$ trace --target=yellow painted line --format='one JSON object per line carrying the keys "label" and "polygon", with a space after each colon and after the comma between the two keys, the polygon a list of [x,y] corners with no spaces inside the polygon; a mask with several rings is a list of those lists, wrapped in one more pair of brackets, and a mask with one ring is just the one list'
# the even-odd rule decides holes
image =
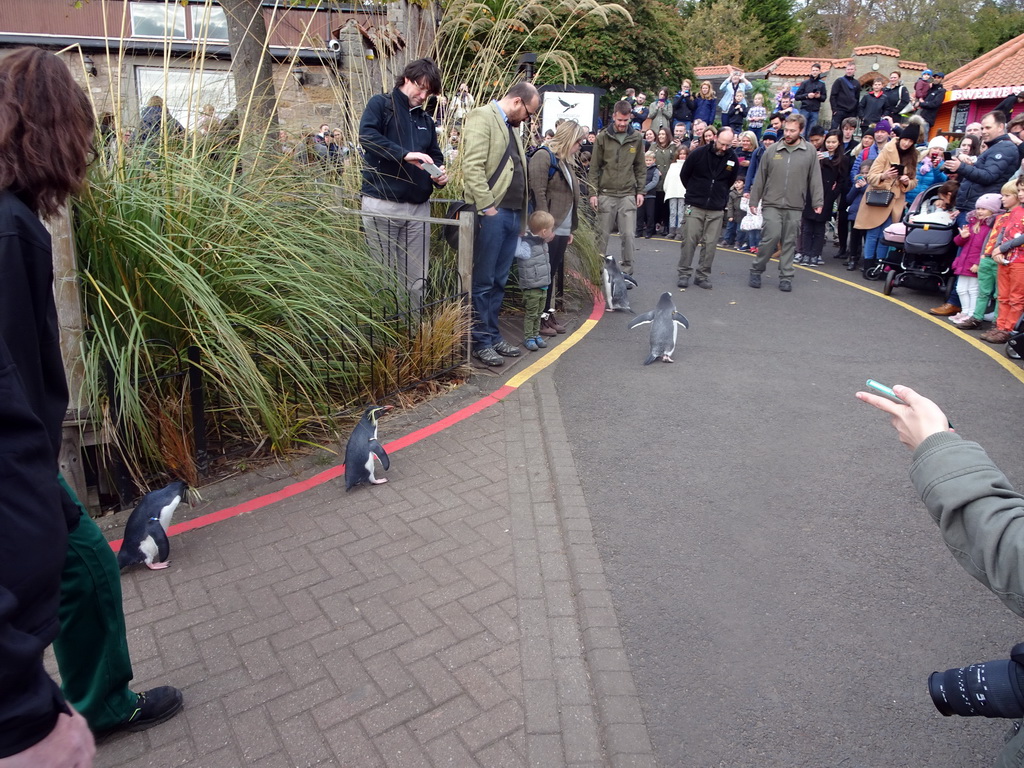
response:
{"label": "yellow painted line", "polygon": [[584,338],[597,323],[597,319],[588,319],[576,330],[556,346],[549,350],[546,354],[512,377],[506,382],[505,386],[518,388],[535,375],[539,373],[556,361],[566,352]]}
{"label": "yellow painted line", "polygon": [[1014,361],[997,351],[990,345],[958,329],[943,318],[932,315],[911,305],[855,282],[823,272],[796,265],[808,272],[857,289],[875,297],[888,301],[936,325],[953,334],[959,339],[964,341],[995,361],[1019,381],[1024,383],[1024,370]]}

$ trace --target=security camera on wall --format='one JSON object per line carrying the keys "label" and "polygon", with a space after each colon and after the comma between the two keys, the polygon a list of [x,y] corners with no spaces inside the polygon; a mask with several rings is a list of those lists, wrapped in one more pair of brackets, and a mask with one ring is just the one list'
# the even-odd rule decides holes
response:
{"label": "security camera on wall", "polygon": [[336,53],[341,51],[341,44],[339,40],[333,38],[328,42],[327,46],[330,51]]}

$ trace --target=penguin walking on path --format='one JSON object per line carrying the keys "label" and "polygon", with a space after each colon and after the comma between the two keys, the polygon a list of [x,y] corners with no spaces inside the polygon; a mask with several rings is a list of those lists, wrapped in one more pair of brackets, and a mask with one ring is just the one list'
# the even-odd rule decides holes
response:
{"label": "penguin walking on path", "polygon": [[678,326],[688,329],[689,325],[688,320],[677,311],[670,292],[665,292],[661,296],[655,309],[640,315],[630,322],[629,329],[648,323],[652,326],[650,332],[650,354],[644,363],[645,367],[660,358],[667,363],[673,363],[671,356],[675,349]]}
{"label": "penguin walking on path", "polygon": [[381,484],[387,482],[386,478],[376,478],[374,472],[374,457],[379,460],[384,470],[389,469],[390,463],[387,455],[377,438],[378,420],[385,413],[394,407],[389,405],[383,406],[371,405],[366,408],[360,421],[356,426],[347,443],[345,455],[345,471],[346,491],[357,485],[367,481],[372,484]]}
{"label": "penguin walking on path", "polygon": [[625,275],[612,255],[606,255],[604,268],[602,272],[606,305],[606,311],[623,311],[635,314],[629,305],[627,294],[627,282],[633,287],[637,286],[636,280],[630,275]]}
{"label": "penguin walking on path", "polygon": [[118,553],[118,566],[122,569],[135,564],[144,563],[152,570],[168,568],[169,542],[167,534],[174,512],[180,503],[187,499],[188,485],[182,481],[175,481],[161,489],[145,494],[127,520],[121,547]]}

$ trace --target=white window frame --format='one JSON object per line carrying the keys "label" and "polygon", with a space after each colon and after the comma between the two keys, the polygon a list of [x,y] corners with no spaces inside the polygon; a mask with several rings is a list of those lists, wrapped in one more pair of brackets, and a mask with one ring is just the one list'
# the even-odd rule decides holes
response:
{"label": "white window frame", "polygon": [[[227,33],[227,24],[225,12],[221,6],[208,3],[189,5],[191,26],[191,37],[197,41],[204,40],[218,42],[228,40]],[[213,37],[203,34],[203,30],[208,27],[212,28],[221,26],[221,21],[224,31],[224,37]]]}
{"label": "white window frame", "polygon": [[213,104],[217,119],[223,119],[236,105],[234,76],[229,69],[202,69],[150,67],[140,65],[135,67],[135,80],[140,113],[153,94],[162,97],[168,113],[176,119],[189,131],[196,130],[205,104]]}

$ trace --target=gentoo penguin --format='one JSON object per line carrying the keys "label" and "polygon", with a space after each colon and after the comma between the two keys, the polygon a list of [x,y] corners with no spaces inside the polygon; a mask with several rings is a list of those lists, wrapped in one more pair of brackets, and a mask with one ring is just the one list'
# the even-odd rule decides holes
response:
{"label": "gentoo penguin", "polygon": [[187,499],[188,485],[182,481],[175,481],[161,489],[146,494],[140,501],[129,517],[126,524],[122,544],[118,554],[118,564],[121,569],[143,562],[151,569],[162,569],[168,567],[169,541],[166,533],[175,510],[182,501]]}
{"label": "gentoo penguin", "polygon": [[387,455],[377,438],[378,419],[394,406],[383,406],[371,405],[366,408],[360,421],[356,426],[347,443],[345,455],[345,471],[346,491],[368,480],[372,484],[379,484],[387,482],[386,478],[376,478],[374,472],[374,456],[378,459],[385,470],[389,469],[390,463]]}
{"label": "gentoo penguin", "polygon": [[614,257],[606,254],[603,272],[603,279],[606,304],[606,311],[624,311],[636,314],[630,309],[627,295],[627,282],[636,287],[637,283],[632,276],[624,275]]}
{"label": "gentoo penguin", "polygon": [[689,325],[687,319],[677,311],[670,292],[665,292],[661,296],[655,309],[636,317],[629,325],[630,329],[650,322],[652,326],[650,333],[650,354],[644,363],[645,367],[660,358],[668,364],[674,361],[670,358],[675,349],[678,326],[688,329]]}

